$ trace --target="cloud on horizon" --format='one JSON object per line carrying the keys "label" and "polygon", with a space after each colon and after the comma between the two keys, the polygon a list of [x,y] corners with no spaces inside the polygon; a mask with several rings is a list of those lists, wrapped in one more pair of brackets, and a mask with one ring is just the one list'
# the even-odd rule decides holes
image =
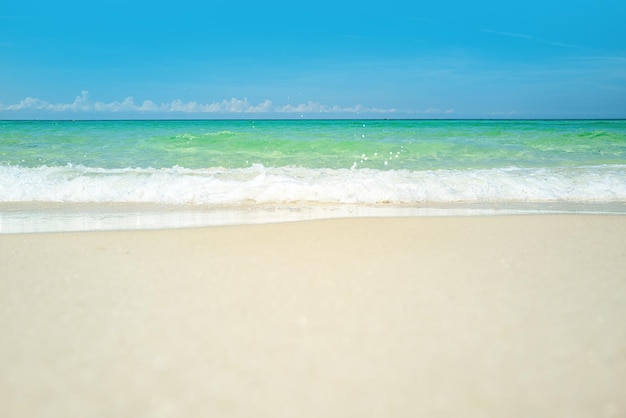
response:
{"label": "cloud on horizon", "polygon": [[357,114],[362,113],[395,113],[396,109],[367,108],[359,104],[351,107],[331,106],[311,101],[299,104],[276,105],[269,99],[257,104],[253,104],[246,98],[240,99],[236,98],[210,103],[202,103],[195,101],[184,102],[178,98],[168,103],[158,104],[150,100],[145,100],[140,104],[136,104],[133,97],[128,97],[121,101],[115,101],[107,103],[99,101],[91,102],[88,91],[82,91],[80,95],[76,97],[72,103],[51,103],[41,99],[28,97],[15,104],[7,105],[0,104],[0,111],[18,112],[23,111],[64,112],[85,113],[89,112],[104,113],[129,113],[133,112],[146,113],[230,114],[249,113],[314,113],[318,114],[331,113]]}

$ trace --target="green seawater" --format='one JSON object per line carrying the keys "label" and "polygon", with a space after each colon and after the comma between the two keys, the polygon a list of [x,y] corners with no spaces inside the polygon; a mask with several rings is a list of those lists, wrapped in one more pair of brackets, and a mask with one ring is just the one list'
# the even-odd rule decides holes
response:
{"label": "green seawater", "polygon": [[182,167],[192,169],[219,167],[227,169],[244,168],[259,164],[265,167],[289,167],[343,169],[409,170],[414,171],[447,169],[462,170],[513,167],[548,168],[626,164],[626,121],[620,120],[521,120],[227,120],[193,121],[0,121],[0,165],[34,168],[72,165],[104,169],[127,168],[161,168]]}

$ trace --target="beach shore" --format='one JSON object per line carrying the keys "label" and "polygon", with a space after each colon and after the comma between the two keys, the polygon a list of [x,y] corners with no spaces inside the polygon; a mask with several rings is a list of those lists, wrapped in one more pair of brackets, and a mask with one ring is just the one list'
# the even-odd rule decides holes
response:
{"label": "beach shore", "polygon": [[161,230],[53,233],[0,235],[0,416],[7,417],[430,417],[624,417],[626,408],[626,216],[590,215],[532,215],[524,216],[410,217],[335,219],[288,223]]}

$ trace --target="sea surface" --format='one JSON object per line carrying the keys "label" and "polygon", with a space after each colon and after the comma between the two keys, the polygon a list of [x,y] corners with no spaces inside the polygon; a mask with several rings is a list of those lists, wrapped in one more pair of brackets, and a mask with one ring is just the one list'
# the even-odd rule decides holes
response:
{"label": "sea surface", "polygon": [[[241,223],[241,215],[262,222],[271,214],[312,216],[372,214],[371,209],[383,214],[438,214],[442,211],[468,210],[472,213],[576,211],[611,213],[626,213],[626,120],[220,120],[152,121],[0,121],[0,233],[48,229],[30,225],[45,221],[66,225],[46,227],[51,230],[150,227],[140,220],[163,217],[153,222],[157,227],[169,222],[178,225]],[[132,225],[115,223],[115,217],[130,216]],[[78,227],[67,219],[80,220]],[[174,214],[174,221],[163,218]],[[114,219],[108,227],[106,219]]]}

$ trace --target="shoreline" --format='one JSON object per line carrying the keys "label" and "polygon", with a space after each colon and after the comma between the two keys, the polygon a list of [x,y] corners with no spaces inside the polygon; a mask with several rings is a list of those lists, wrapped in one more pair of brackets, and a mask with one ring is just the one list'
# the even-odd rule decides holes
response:
{"label": "shoreline", "polygon": [[580,215],[626,215],[626,202],[621,201],[605,202],[578,202],[557,201],[553,202],[540,202],[434,203],[418,205],[412,204],[326,204],[315,202],[292,202],[277,204],[207,205],[173,205],[150,203],[126,203],[98,202],[80,203],[58,202],[0,202],[0,234],[56,232],[135,230],[150,230],[281,223],[287,222],[350,218],[441,217],[459,216]]}
{"label": "shoreline", "polygon": [[623,302],[626,291],[626,217],[619,215],[511,215],[505,216],[391,217],[313,220],[300,222],[179,229],[14,234],[0,234],[0,336],[0,415],[16,417],[157,416],[292,417],[482,416],[541,417],[621,416],[626,410],[621,388],[626,387],[626,306]]}

